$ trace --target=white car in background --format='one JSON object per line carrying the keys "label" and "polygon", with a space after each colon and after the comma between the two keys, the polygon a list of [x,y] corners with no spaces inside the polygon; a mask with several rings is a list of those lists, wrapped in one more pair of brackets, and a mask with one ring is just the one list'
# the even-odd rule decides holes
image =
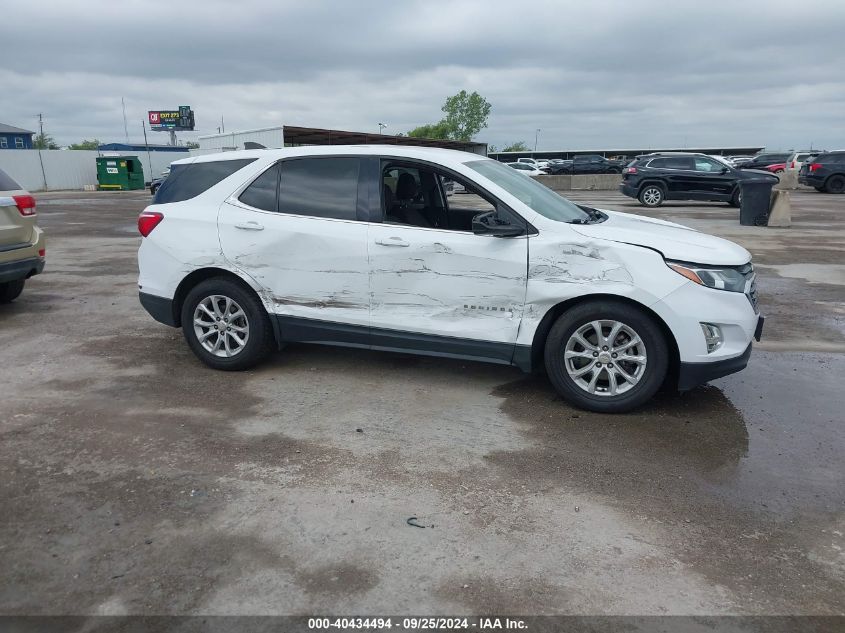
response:
{"label": "white car in background", "polygon": [[788,158],[785,164],[785,170],[788,172],[793,172],[797,173],[800,169],[804,162],[817,156],[825,152],[822,150],[806,150],[792,153]]}
{"label": "white car in background", "polygon": [[[544,367],[554,388],[572,405],[599,412],[624,412],[647,402],[665,383],[682,390],[743,369],[762,330],[750,253],[734,243],[665,221],[577,205],[500,162],[474,154],[434,148],[378,145],[370,146],[305,146],[285,149],[236,151],[177,160],[153,201],[139,216],[139,290],[141,303],[157,321],[182,329],[188,345],[203,363],[220,370],[240,370],[254,366],[272,350],[295,341],[404,352],[513,365],[530,372]],[[459,182],[484,205],[463,206],[465,198],[447,197],[442,189],[443,178]]]}
{"label": "white car in background", "polygon": [[520,158],[515,162],[527,164],[534,166],[537,169],[543,169],[549,166],[550,161],[544,160],[539,160],[532,158]]}
{"label": "white car in background", "polygon": [[546,175],[546,172],[529,163],[519,162],[514,163],[504,163],[514,169],[528,176],[533,176]]}

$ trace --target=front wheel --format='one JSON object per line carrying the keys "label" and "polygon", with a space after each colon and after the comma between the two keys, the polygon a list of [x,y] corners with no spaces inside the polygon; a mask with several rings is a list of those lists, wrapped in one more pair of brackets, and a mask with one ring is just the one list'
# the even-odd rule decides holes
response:
{"label": "front wheel", "polygon": [[665,195],[662,188],[656,185],[646,185],[640,192],[638,198],[641,204],[647,207],[652,207],[650,208],[658,207],[663,204]]}
{"label": "front wheel", "polygon": [[0,283],[0,303],[8,303],[16,299],[21,293],[25,284],[25,278],[8,282]]}
{"label": "front wheel", "polygon": [[606,413],[621,413],[639,407],[653,397],[665,379],[669,362],[669,348],[661,329],[650,316],[633,306],[618,301],[594,301],[577,306],[561,315],[551,329],[545,345],[545,364],[551,382],[561,396],[575,406],[592,411]]}
{"label": "front wheel", "polygon": [[181,322],[185,339],[197,357],[210,367],[223,370],[240,370],[252,367],[261,361],[272,348],[273,337],[272,328],[267,311],[254,293],[236,281],[223,278],[213,278],[200,283],[189,292],[182,307]]}

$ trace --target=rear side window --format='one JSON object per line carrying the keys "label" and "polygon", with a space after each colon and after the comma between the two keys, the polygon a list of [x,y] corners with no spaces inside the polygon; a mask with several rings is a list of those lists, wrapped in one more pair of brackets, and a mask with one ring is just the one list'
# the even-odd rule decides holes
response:
{"label": "rear side window", "polygon": [[255,158],[247,159],[227,160],[173,165],[169,175],[159,188],[153,201],[154,204],[179,202],[193,198],[210,188],[254,161]]}
{"label": "rear side window", "polygon": [[357,207],[359,171],[360,159],[347,157],[309,158],[288,160],[281,163],[281,178],[280,182],[278,212],[325,218],[353,220],[357,219],[356,211]]}
{"label": "rear side window", "polygon": [[0,190],[6,191],[13,190],[17,190],[21,188],[16,181],[15,181],[2,170],[0,170]]}
{"label": "rear side window", "polygon": [[652,168],[658,168],[681,170],[689,170],[693,169],[693,162],[691,157],[667,157],[652,160],[648,166]]}
{"label": "rear side window", "polygon": [[270,211],[277,211],[277,203],[278,179],[280,169],[280,164],[277,164],[272,167],[263,173],[249,185],[239,198],[240,201],[255,208]]}

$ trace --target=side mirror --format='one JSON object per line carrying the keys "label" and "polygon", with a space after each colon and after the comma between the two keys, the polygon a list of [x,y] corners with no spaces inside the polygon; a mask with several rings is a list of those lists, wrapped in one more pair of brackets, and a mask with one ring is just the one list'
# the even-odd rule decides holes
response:
{"label": "side mirror", "polygon": [[496,237],[512,237],[519,236],[524,234],[524,229],[519,226],[513,225],[504,221],[499,218],[496,211],[490,211],[474,216],[472,222],[472,231],[477,235],[490,235]]}
{"label": "side mirror", "polygon": [[720,172],[720,173],[725,174],[729,172],[730,171],[728,167],[727,166],[723,166]]}

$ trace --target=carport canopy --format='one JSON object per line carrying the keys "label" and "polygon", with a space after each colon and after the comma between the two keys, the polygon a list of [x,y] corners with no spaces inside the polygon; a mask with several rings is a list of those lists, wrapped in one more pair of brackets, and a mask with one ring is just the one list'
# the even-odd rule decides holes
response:
{"label": "carport canopy", "polygon": [[475,153],[486,156],[487,152],[487,144],[483,143],[389,135],[373,133],[291,126],[284,125],[283,130],[285,145],[349,145],[374,144],[421,146],[445,148]]}

